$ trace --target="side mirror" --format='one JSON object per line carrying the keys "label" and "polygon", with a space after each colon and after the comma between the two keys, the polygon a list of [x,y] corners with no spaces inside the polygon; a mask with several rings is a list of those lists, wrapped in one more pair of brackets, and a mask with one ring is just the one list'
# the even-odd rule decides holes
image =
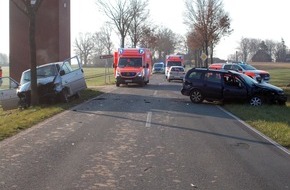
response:
{"label": "side mirror", "polygon": [[61,76],[65,75],[65,71],[63,70],[60,71],[60,76]]}

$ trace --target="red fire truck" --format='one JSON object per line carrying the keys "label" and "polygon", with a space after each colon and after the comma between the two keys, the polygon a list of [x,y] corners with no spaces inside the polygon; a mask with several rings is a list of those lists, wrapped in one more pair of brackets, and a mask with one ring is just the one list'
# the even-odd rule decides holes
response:
{"label": "red fire truck", "polygon": [[168,73],[168,71],[171,66],[184,66],[182,67],[186,66],[184,64],[184,56],[182,55],[166,55],[165,66],[165,76],[167,79]]}
{"label": "red fire truck", "polygon": [[150,50],[145,48],[119,48],[114,54],[114,69],[116,82],[116,86],[120,86],[120,84],[124,84],[135,83],[140,84],[138,85],[143,86],[149,83],[149,79],[151,74],[152,60],[152,54]]}

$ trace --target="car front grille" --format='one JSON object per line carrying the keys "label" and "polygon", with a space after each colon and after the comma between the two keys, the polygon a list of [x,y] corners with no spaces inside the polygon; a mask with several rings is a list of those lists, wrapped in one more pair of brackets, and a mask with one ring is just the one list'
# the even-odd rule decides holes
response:
{"label": "car front grille", "polygon": [[136,72],[121,72],[121,75],[125,77],[132,77],[136,76]]}

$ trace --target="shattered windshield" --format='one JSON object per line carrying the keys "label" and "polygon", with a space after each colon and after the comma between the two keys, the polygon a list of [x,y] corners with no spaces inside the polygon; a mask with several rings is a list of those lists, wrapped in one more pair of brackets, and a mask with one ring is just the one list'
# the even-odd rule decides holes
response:
{"label": "shattered windshield", "polygon": [[121,67],[142,67],[142,58],[120,58],[119,61],[118,66]]}
{"label": "shattered windshield", "polygon": [[[46,65],[48,66],[38,67],[37,70],[37,79],[41,78],[52,77],[50,76],[55,76],[59,73],[58,72],[56,68],[55,65]],[[31,71],[29,70],[25,72],[24,72],[21,79],[21,84],[23,84],[27,82],[30,82],[31,78]]]}

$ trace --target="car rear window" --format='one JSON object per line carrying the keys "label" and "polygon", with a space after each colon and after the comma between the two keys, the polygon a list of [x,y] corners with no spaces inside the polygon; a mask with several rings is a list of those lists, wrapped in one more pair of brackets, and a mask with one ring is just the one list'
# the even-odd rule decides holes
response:
{"label": "car rear window", "polygon": [[195,71],[191,72],[188,76],[189,79],[201,79],[202,73],[203,72],[198,72]]}
{"label": "car rear window", "polygon": [[184,68],[182,68],[173,67],[172,66],[171,71],[181,72],[184,72]]}

